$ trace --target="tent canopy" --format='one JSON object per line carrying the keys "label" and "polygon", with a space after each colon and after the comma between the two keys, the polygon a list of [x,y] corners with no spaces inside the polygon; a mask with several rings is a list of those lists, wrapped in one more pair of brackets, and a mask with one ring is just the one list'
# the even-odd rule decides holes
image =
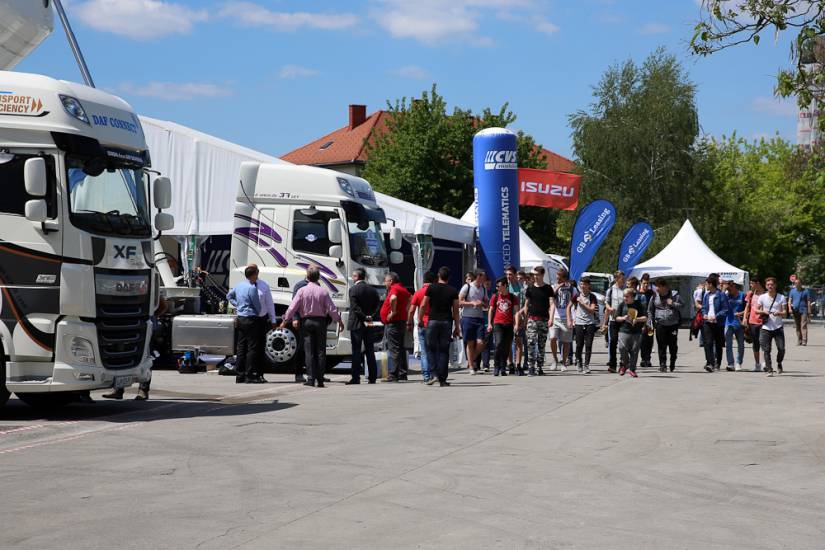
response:
{"label": "tent canopy", "polygon": [[[376,192],[376,201],[385,212],[388,222],[394,222],[395,226],[400,228],[403,234],[410,236],[418,234],[430,235],[435,239],[440,239],[467,244],[473,244],[475,226],[447,215],[380,193]],[[393,223],[388,223],[385,228],[393,227]]]}
{"label": "tent canopy", "polygon": [[638,277],[647,272],[652,278],[661,277],[705,277],[711,273],[718,273],[723,279],[730,279],[739,284],[744,284],[747,273],[719,258],[706,244],[697,233],[690,221],[686,220],[677,234],[669,244],[653,258],[636,266],[630,275]]}
{"label": "tent canopy", "polygon": [[167,211],[175,217],[174,229],[164,234],[175,236],[202,236],[231,234],[233,230],[233,212],[240,172],[240,164],[244,161],[254,161],[272,163],[285,163],[279,159],[229,142],[175,123],[139,116],[145,134],[151,157],[152,167],[170,178],[173,186],[172,207]]}

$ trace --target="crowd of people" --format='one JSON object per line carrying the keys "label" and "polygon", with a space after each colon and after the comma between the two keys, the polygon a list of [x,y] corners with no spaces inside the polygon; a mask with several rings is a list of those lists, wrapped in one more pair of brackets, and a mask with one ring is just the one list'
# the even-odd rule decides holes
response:
{"label": "crowd of people", "polygon": [[[365,283],[366,271],[357,268],[350,276],[348,329],[352,340],[352,377],[346,384],[360,384],[365,365],[368,384],[375,384],[379,377],[375,347],[383,338],[389,365],[385,383],[408,379],[408,354],[404,338],[411,331],[420,344],[421,373],[426,384],[446,386],[453,340],[461,341],[469,375],[489,372],[492,359],[494,376],[544,376],[548,371],[590,373],[595,336],[604,334],[608,351],[607,371],[637,378],[637,367],[653,367],[653,349],[657,349],[659,372],[674,372],[677,366],[679,328],[683,323],[684,300],[665,278],[628,277],[619,270],[601,301],[592,290],[588,276],[572,282],[566,269],[558,270],[555,284],[546,284],[544,267],[536,266],[530,273],[507,267],[503,276],[492,282],[482,270],[467,273],[459,290],[449,284],[451,269],[442,266],[436,274],[424,273],[422,287],[410,294],[394,272],[385,275],[386,296],[382,299],[375,287]],[[704,349],[706,372],[720,371],[724,361],[729,372],[743,370],[746,342],[752,346],[754,361],[752,371],[781,374],[786,350],[783,319],[794,318],[798,345],[807,345],[807,327],[812,298],[799,279],[787,297],[778,292],[777,279],[754,277],[746,294],[738,283],[711,273],[692,295],[695,314],[690,327]],[[318,267],[308,267],[306,279],[295,288],[293,300],[278,326],[269,288],[257,278],[258,268],[252,264],[245,270],[246,279],[229,292],[228,299],[237,308],[238,348],[235,380],[240,383],[262,383],[261,350],[268,327],[291,325],[301,341],[296,380],[309,386],[324,387],[326,329],[333,320],[343,330],[343,321],[327,290],[321,285]],[[550,343],[550,365],[545,364],[547,339]],[[300,372],[306,364],[307,378]]]}

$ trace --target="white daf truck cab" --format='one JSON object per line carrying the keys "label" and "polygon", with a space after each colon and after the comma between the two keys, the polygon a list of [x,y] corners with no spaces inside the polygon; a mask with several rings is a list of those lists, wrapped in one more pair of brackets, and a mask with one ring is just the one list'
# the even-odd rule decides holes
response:
{"label": "white daf truck cab", "polygon": [[[240,181],[234,215],[235,220],[231,249],[230,287],[242,281],[244,268],[251,263],[258,264],[260,275],[271,287],[277,314],[282,315],[290,304],[295,285],[304,279],[308,266],[317,266],[321,274],[320,284],[329,291],[346,324],[349,309],[348,292],[351,271],[361,267],[367,272],[366,283],[375,286],[383,297],[386,293],[382,283],[391,265],[403,262],[403,256],[397,251],[402,245],[402,231],[394,227],[389,230],[389,253],[381,226],[387,223],[385,212],[379,207],[370,184],[362,178],[321,168],[286,164],[266,164],[245,161],[241,166]],[[299,343],[291,330],[276,329],[269,332],[265,349],[267,357],[274,366],[284,368],[295,360]],[[339,332],[336,324],[330,323],[327,334],[327,364],[333,365],[351,354],[351,341],[347,331]]]}
{"label": "white daf truck cab", "polygon": [[152,330],[150,320],[159,299],[153,260],[151,202],[159,209],[154,221],[156,230],[172,228],[171,215],[159,212],[171,203],[171,187],[168,178],[157,177],[149,193],[150,160],[140,122],[129,105],[117,97],[89,87],[38,75],[0,71],[0,314],[0,406],[14,393],[26,403],[53,405],[70,401],[78,392],[111,387],[122,387],[149,379],[152,361],[148,348]]}

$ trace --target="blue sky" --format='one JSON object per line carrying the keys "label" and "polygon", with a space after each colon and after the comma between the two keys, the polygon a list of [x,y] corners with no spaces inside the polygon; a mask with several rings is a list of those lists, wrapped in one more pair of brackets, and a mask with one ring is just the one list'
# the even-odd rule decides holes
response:
{"label": "blue sky", "polygon": [[[515,126],[531,134],[546,147],[563,155],[572,156],[567,116],[591,102],[591,88],[609,65],[630,58],[640,61],[660,45],[680,57],[696,86],[701,127],[707,135],[737,134],[749,138],[778,134],[795,140],[795,105],[772,98],[777,69],[788,66],[790,36],[764,37],[759,46],[745,46],[703,59],[690,55],[687,45],[700,8],[697,0],[281,0],[63,0],[98,86],[126,98],[140,114],[171,120],[263,152],[277,156],[346,124],[348,103],[367,103],[369,113],[384,106],[386,100],[419,94],[435,82],[450,104],[478,110],[508,102],[518,117]],[[61,28],[56,26],[55,33],[15,69],[81,81]]]}

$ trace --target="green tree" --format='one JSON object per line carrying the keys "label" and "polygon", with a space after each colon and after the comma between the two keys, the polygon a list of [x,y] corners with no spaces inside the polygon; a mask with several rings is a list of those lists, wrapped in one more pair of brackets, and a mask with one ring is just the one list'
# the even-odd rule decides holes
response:
{"label": "green tree", "polygon": [[706,198],[707,207],[698,213],[697,219],[708,245],[725,260],[754,274],[777,277],[783,285],[791,273],[798,271],[808,283],[822,281],[822,258],[825,251],[825,231],[821,219],[825,203],[825,160],[820,150],[809,154],[778,137],[750,142],[735,136],[708,141],[697,152],[697,163],[704,178],[704,186],[711,191]]}
{"label": "green tree", "polygon": [[[724,49],[747,43],[759,44],[760,38],[763,34],[776,35],[789,29],[796,33],[791,52],[793,67],[778,72],[776,92],[783,97],[796,96],[800,107],[807,108],[813,103],[819,111],[825,109],[825,76],[822,69],[825,59],[825,0],[702,0],[701,14],[691,41],[692,50],[697,54],[707,56]],[[825,124],[825,119],[821,119],[819,124]]]}
{"label": "green tree", "polygon": [[[625,231],[640,218],[647,219],[655,228],[655,238],[647,254],[655,253],[668,243],[686,218],[703,205],[700,199],[702,191],[693,184],[697,179],[694,167],[695,144],[699,133],[698,117],[694,99],[695,88],[674,56],[659,48],[640,65],[631,60],[609,67],[593,91],[593,101],[587,111],[580,111],[570,116],[574,152],[583,178],[580,205],[584,206],[596,198],[609,199],[617,208],[617,224],[594,260],[591,270],[612,271],[616,268],[618,245]],[[559,225],[559,237],[568,239],[577,213],[563,213]]]}
{"label": "green tree", "polygon": [[[404,98],[388,103],[388,115],[386,131],[376,132],[368,145],[369,159],[362,175],[370,181],[376,190],[459,218],[473,202],[473,161],[472,138],[479,130],[490,127],[509,127],[517,119],[506,103],[496,110],[486,108],[477,116],[470,110],[457,107],[449,113],[446,101],[433,85],[429,92],[424,91],[419,98]],[[521,217],[521,225],[542,247],[551,246],[555,239],[555,214],[542,209],[524,207]],[[546,168],[546,161],[541,153],[541,148],[530,136],[518,130],[518,151],[519,167]]]}

